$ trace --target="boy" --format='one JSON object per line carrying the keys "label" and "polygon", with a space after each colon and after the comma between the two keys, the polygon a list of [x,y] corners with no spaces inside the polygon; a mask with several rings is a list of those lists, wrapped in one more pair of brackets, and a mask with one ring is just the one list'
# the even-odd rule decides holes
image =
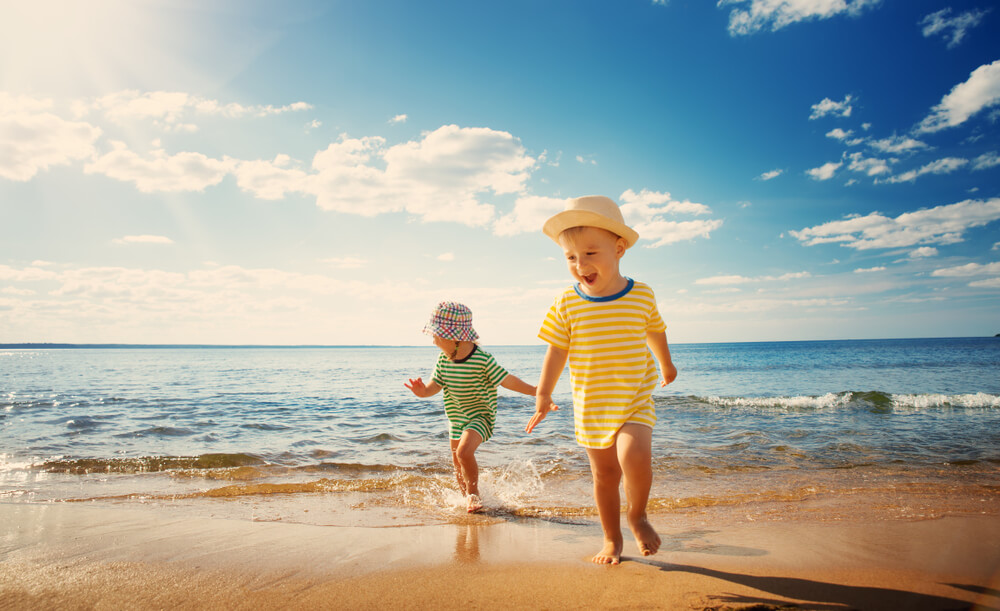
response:
{"label": "boy", "polygon": [[549,344],[536,394],[536,411],[525,429],[528,433],[557,407],[550,396],[565,365],[569,363],[573,394],[576,440],[586,448],[594,482],[594,495],[604,536],[604,546],[591,560],[599,564],[619,564],[623,546],[620,518],[619,485],[624,475],[628,522],[642,556],[656,554],[662,542],[647,518],[646,509],[652,480],[651,437],[655,416],[652,395],[658,379],[654,357],[659,363],[664,387],[675,379],[678,372],[672,363],[663,322],[657,310],[652,290],[646,285],[620,275],[619,260],[638,239],[638,234],[625,224],[617,204],[607,197],[591,196],[570,200],[565,210],[546,221],[543,231],[563,249],[571,276],[578,282],[555,299],[537,336]]}

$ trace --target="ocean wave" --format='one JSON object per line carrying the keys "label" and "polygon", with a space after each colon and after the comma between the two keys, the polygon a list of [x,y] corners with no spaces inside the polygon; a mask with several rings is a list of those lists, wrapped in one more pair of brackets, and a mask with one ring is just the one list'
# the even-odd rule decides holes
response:
{"label": "ocean wave", "polygon": [[257,466],[265,464],[260,458],[247,454],[204,454],[196,457],[151,456],[128,458],[93,458],[59,459],[48,460],[40,465],[30,465],[44,472],[73,474],[108,473],[131,474],[186,469],[220,469],[249,466]]}
{"label": "ocean wave", "polygon": [[938,394],[905,394],[893,395],[892,399],[894,407],[910,407],[917,408],[940,407],[987,408],[1000,408],[1000,396],[979,392],[981,393],[952,395]]}
{"label": "ocean wave", "polygon": [[960,408],[979,409],[1000,407],[1000,396],[985,393],[963,394],[896,394],[877,391],[846,391],[813,396],[809,395],[768,397],[721,397],[717,396],[701,397],[694,397],[694,399],[714,406],[731,408],[772,409],[787,411],[855,409],[865,409],[871,411],[886,412],[899,408],[923,409],[940,408]]}

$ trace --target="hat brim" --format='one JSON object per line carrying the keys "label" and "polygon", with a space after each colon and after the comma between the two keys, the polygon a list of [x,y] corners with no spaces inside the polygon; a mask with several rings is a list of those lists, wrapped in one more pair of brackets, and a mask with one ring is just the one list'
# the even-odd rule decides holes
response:
{"label": "hat brim", "polygon": [[463,329],[439,325],[432,322],[428,322],[423,329],[423,333],[429,335],[437,335],[446,339],[454,341],[469,341],[475,343],[479,342],[479,336],[473,328],[469,327]]}
{"label": "hat brim", "polygon": [[627,248],[631,248],[637,241],[639,237],[638,233],[626,225],[619,223],[600,214],[585,210],[565,210],[548,219],[543,226],[543,232],[558,244],[558,236],[567,229],[574,227],[595,227],[604,229],[619,236],[625,240]]}

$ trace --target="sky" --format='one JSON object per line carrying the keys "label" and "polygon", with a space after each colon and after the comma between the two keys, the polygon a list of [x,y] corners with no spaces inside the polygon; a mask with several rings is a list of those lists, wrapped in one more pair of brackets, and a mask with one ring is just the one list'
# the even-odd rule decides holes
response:
{"label": "sky", "polygon": [[575,196],[603,194],[617,201],[641,239],[621,260],[622,273],[652,286],[672,343],[974,336],[1000,334],[1000,7],[989,0],[513,0],[502,2],[420,1],[0,0],[0,342],[334,345],[430,345],[421,329],[439,300],[465,302],[485,345],[540,344],[535,333],[554,297],[572,282],[560,248],[541,233],[542,223]]}

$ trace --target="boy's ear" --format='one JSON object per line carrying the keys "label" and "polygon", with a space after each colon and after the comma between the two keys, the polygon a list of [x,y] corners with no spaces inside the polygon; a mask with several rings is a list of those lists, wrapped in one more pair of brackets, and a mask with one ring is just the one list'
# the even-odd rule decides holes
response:
{"label": "boy's ear", "polygon": [[625,239],[620,237],[616,240],[616,254],[617,258],[621,258],[625,253],[628,247]]}

